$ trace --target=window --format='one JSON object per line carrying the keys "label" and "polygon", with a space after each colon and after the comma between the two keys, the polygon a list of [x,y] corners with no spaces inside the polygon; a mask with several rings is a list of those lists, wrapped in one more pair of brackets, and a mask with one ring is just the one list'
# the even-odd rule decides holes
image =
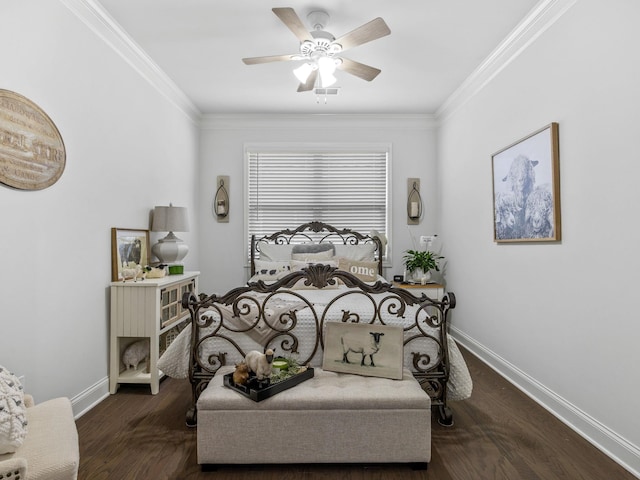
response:
{"label": "window", "polygon": [[248,240],[252,234],[260,236],[315,220],[328,223],[339,228],[350,228],[365,234],[374,229],[384,234],[388,231],[389,219],[389,169],[390,145],[306,148],[298,146],[291,148],[247,147],[247,161],[248,201],[247,224]]}

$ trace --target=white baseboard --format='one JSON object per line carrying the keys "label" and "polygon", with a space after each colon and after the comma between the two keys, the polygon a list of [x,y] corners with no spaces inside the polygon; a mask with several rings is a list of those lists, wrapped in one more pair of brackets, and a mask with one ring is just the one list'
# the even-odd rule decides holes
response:
{"label": "white baseboard", "polygon": [[71,401],[75,419],[79,418],[103,400],[109,395],[109,381],[107,376],[103,379],[72,398]]}
{"label": "white baseboard", "polygon": [[450,332],[455,340],[471,352],[524,393],[616,462],[640,479],[640,448],[619,435],[527,374],[463,332],[451,325]]}

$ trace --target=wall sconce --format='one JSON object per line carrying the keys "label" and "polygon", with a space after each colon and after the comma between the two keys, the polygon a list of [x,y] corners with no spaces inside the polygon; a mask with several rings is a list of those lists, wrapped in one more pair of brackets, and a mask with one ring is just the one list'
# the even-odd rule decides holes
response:
{"label": "wall sconce", "polygon": [[229,176],[217,176],[217,189],[214,197],[213,206],[213,211],[218,222],[223,223],[228,223],[229,219],[230,204],[229,201]]}
{"label": "wall sconce", "polygon": [[420,192],[420,178],[409,178],[407,185],[408,190],[407,203],[407,224],[412,225],[418,225],[423,215],[423,204]]}

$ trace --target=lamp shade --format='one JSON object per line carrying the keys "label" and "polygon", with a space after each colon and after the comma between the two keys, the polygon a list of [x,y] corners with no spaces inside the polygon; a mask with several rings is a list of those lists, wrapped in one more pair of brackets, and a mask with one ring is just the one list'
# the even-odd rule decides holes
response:
{"label": "lamp shade", "polygon": [[188,232],[189,230],[188,216],[186,207],[176,207],[171,205],[167,206],[156,206],[154,209],[152,224],[152,231],[160,232],[164,231],[169,232]]}

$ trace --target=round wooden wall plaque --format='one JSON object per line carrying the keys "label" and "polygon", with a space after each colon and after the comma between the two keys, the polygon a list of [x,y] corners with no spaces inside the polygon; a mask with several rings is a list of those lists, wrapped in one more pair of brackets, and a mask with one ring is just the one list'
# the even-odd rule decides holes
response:
{"label": "round wooden wall plaque", "polygon": [[38,190],[46,188],[55,183],[61,176],[65,167],[66,155],[64,144],[61,136],[55,125],[45,112],[30,100],[14,92],[0,89],[0,182],[14,188],[26,190]]}

